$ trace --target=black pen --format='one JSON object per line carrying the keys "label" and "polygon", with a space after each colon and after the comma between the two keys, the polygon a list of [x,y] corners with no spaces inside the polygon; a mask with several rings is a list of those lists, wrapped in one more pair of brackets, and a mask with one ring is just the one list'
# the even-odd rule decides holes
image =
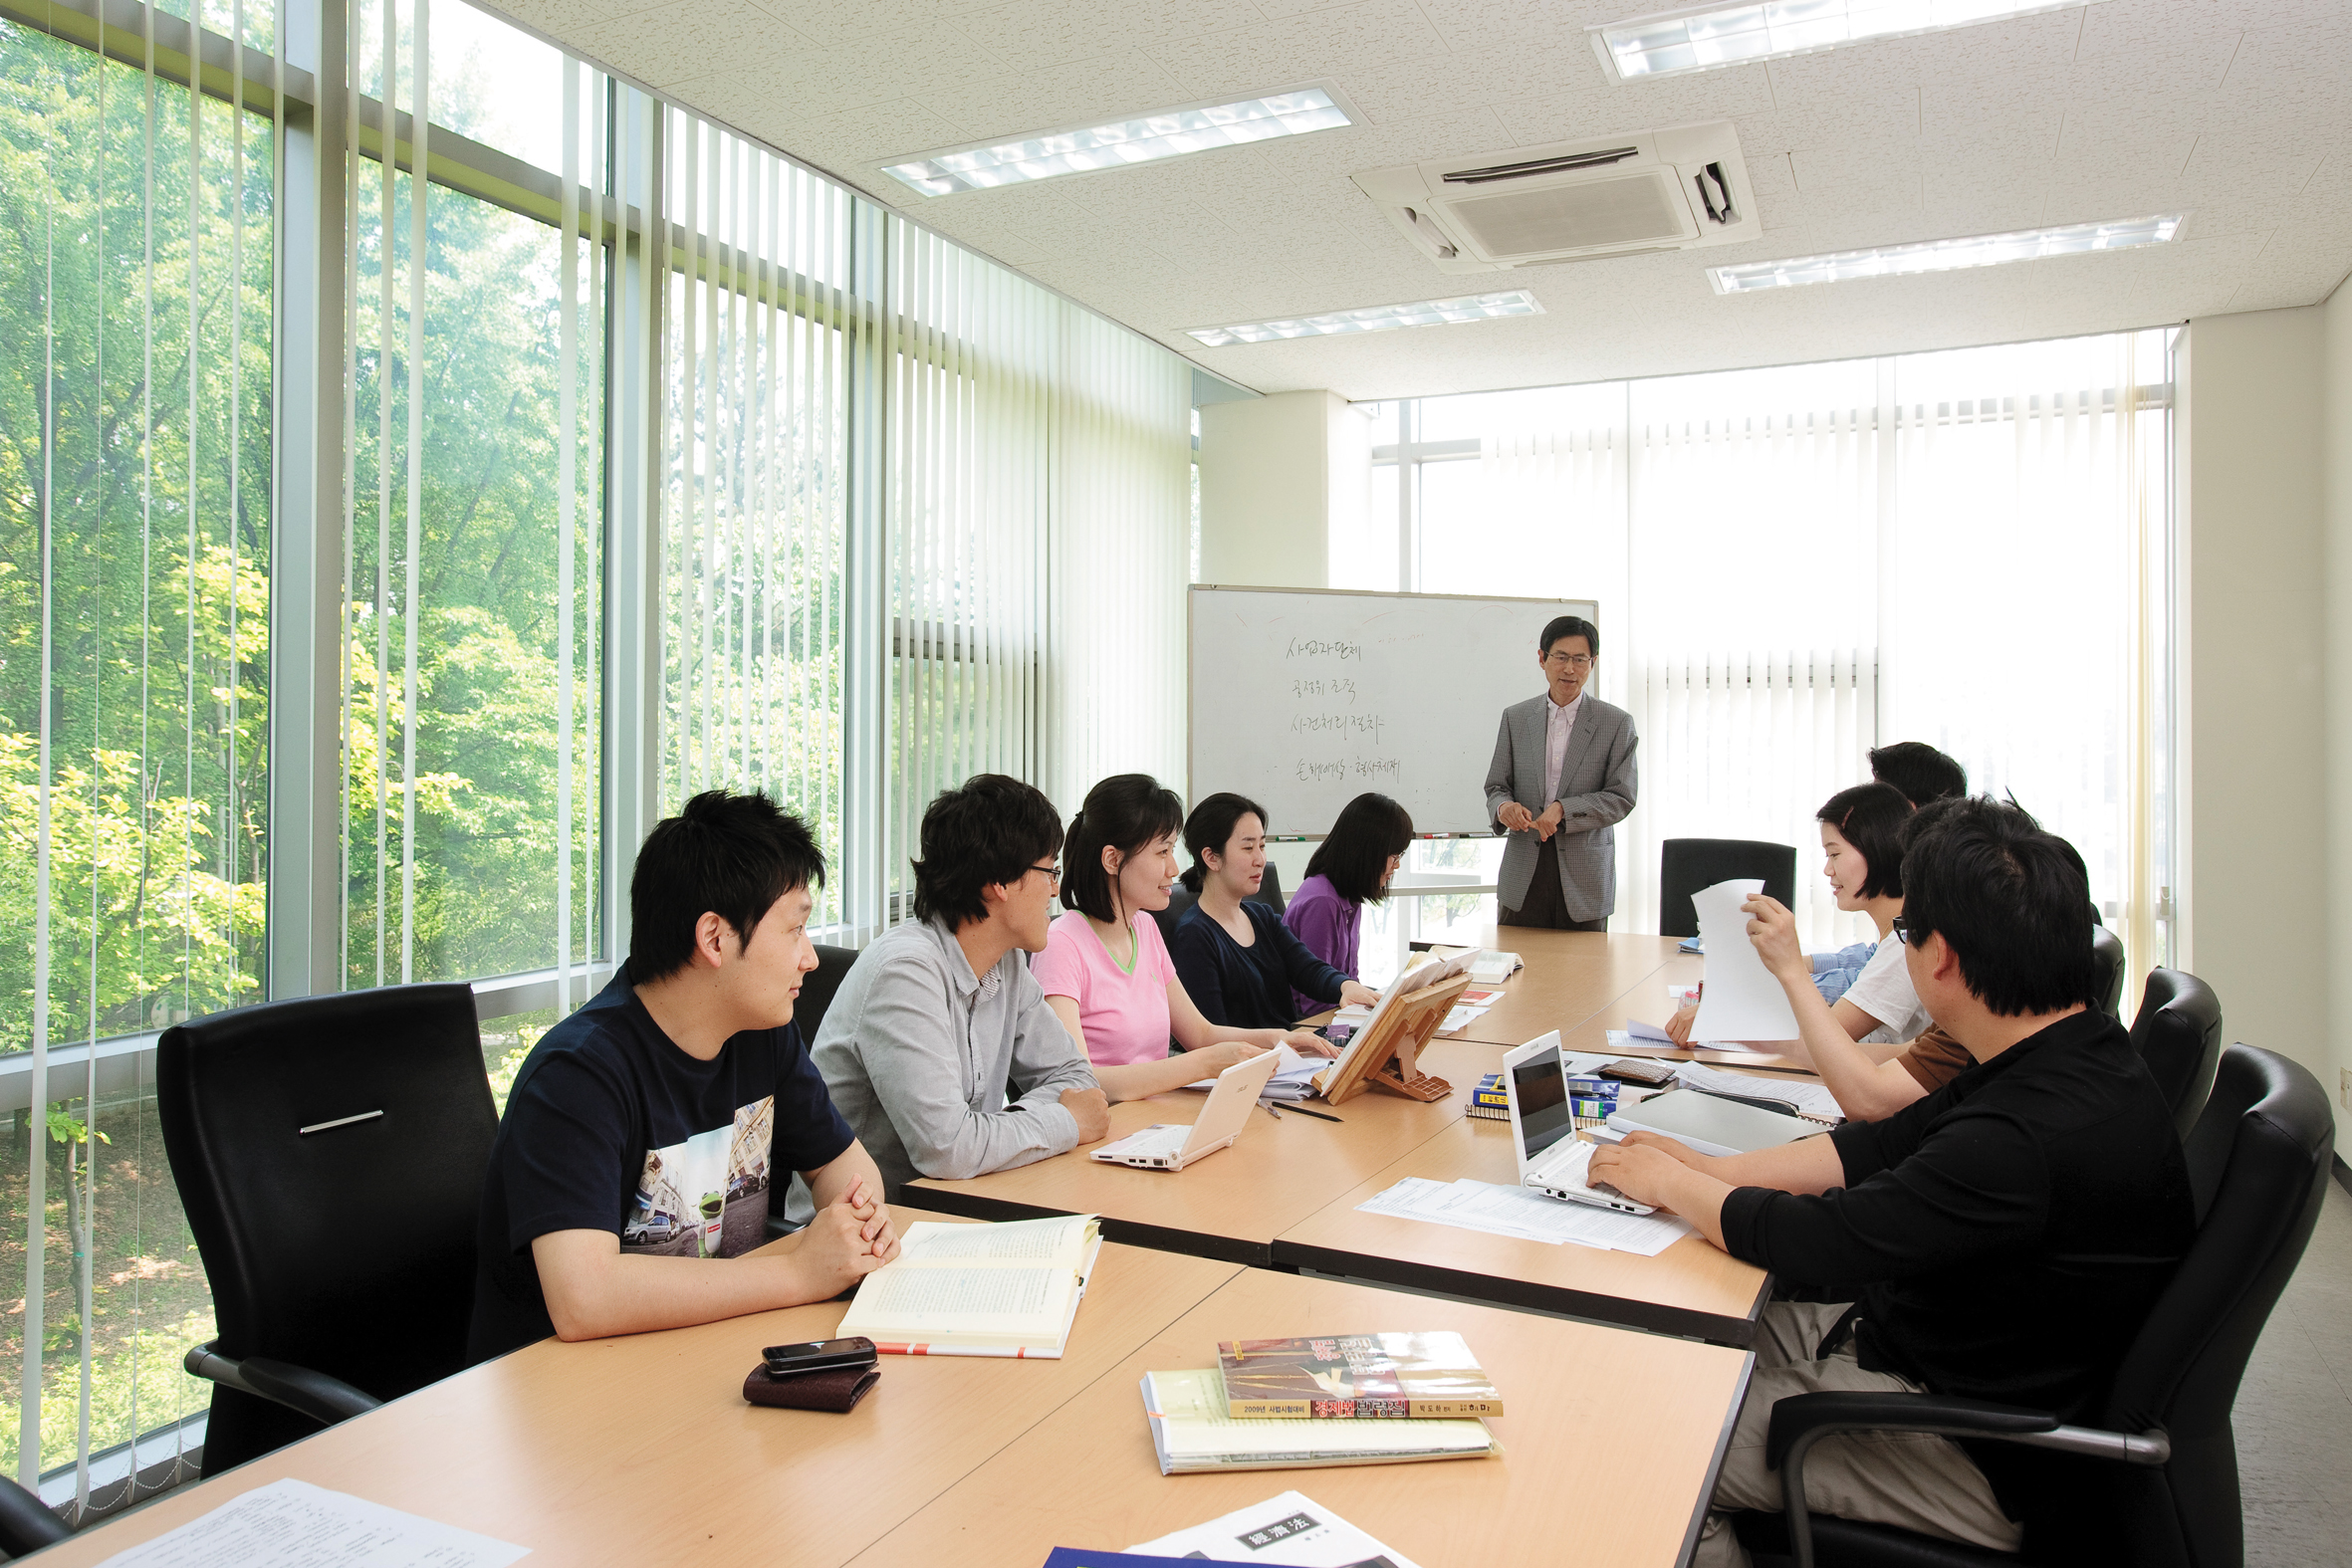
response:
{"label": "black pen", "polygon": [[1286,1107],[1291,1113],[1301,1114],[1331,1122],[1343,1124],[1343,1119],[1324,1112],[1309,1110],[1297,1104],[1290,1104]]}

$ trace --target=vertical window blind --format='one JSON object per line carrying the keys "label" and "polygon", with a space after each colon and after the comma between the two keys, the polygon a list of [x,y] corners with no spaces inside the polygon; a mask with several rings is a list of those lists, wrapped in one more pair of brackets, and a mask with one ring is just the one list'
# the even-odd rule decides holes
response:
{"label": "vertical window blind", "polygon": [[[139,1058],[91,1047],[254,999],[260,992],[268,774],[266,665],[274,455],[271,410],[276,114],[251,109],[272,76],[247,49],[229,51],[228,100],[193,96],[170,73],[187,56],[186,24],[143,13],[135,66],[15,23],[0,23],[0,1037],[9,1122],[0,1266],[23,1280],[23,1305],[0,1344],[18,1394],[18,1420],[0,1425],[0,1462],[26,1482],[66,1465],[69,1499],[89,1501],[91,1451],[173,1426],[206,1398],[176,1365],[187,1340],[210,1331],[210,1306],[169,1180]],[[236,36],[268,43],[270,17],[238,5]]]}

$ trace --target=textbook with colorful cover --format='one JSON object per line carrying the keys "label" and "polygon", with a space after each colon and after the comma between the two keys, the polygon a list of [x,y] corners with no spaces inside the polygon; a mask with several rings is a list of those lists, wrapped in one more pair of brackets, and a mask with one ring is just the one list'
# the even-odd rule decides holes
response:
{"label": "textbook with colorful cover", "polygon": [[1141,1393],[1160,1469],[1164,1475],[1248,1469],[1339,1466],[1495,1456],[1504,1452],[1482,1420],[1345,1421],[1238,1419],[1229,1414],[1221,1376],[1216,1369],[1147,1372],[1141,1382]]}
{"label": "textbook with colorful cover", "polygon": [[1219,1343],[1220,1370],[1229,1414],[1236,1419],[1378,1420],[1449,1420],[1503,1416],[1503,1400],[1458,1333],[1351,1334],[1247,1340]]}
{"label": "textbook with colorful cover", "polygon": [[988,1225],[959,1225],[919,1222],[906,1228],[899,1256],[863,1278],[836,1334],[872,1338],[880,1352],[911,1355],[1060,1358],[1101,1243],[1097,1217],[1083,1216]]}
{"label": "textbook with colorful cover", "polygon": [[1508,1102],[1500,1073],[1484,1074],[1469,1098],[1464,1110],[1467,1116],[1482,1119],[1508,1120]]}

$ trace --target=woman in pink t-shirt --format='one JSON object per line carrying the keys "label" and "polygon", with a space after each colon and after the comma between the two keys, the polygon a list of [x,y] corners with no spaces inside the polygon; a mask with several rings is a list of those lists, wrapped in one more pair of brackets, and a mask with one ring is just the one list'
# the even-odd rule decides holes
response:
{"label": "woman in pink t-shirt", "polygon": [[[1206,1020],[1179,982],[1152,913],[1167,906],[1178,869],[1174,846],[1185,816],[1179,798],[1148,776],[1136,774],[1106,779],[1089,792],[1064,841],[1061,900],[1069,912],[1054,921],[1046,950],[1031,961],[1031,970],[1056,1013],[1081,1043],[1107,1096],[1113,1101],[1143,1097],[1189,1084],[1285,1041],[1303,1054],[1332,1055],[1330,1046],[1305,1030],[1224,1028]],[[1171,1036],[1184,1051],[1170,1054]]]}

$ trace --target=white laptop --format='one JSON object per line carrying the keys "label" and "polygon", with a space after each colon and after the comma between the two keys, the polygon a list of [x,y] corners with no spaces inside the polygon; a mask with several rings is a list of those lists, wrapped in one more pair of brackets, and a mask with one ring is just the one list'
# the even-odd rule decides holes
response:
{"label": "white laptop", "polygon": [[1231,1066],[1220,1073],[1194,1124],[1157,1124],[1090,1152],[1090,1159],[1148,1169],[1178,1170],[1235,1142],[1281,1059],[1272,1049]]}
{"label": "white laptop", "polygon": [[1596,1145],[1576,1138],[1566,1082],[1568,1073],[1557,1030],[1509,1051],[1505,1058],[1503,1076],[1522,1185],[1549,1197],[1603,1207],[1635,1215],[1650,1215],[1655,1209],[1626,1198],[1611,1186],[1588,1184],[1585,1174]]}

